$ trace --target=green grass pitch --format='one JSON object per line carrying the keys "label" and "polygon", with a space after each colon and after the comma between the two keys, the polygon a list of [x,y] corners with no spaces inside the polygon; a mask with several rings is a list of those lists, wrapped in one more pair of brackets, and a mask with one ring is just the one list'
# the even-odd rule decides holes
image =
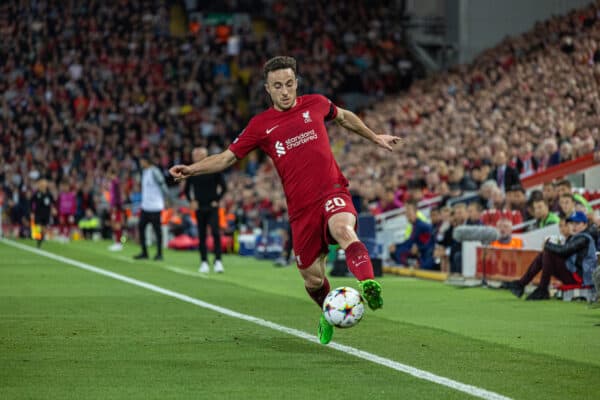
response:
{"label": "green grass pitch", "polygon": [[[7,245],[0,241],[0,399],[436,399],[473,398],[467,394],[290,335],[244,321]],[[378,312],[367,312],[362,322],[354,328],[336,331],[334,341],[448,378],[516,399],[600,399],[600,310],[583,303],[565,303],[560,301],[530,302],[515,299],[509,292],[489,289],[461,289],[434,282],[389,276],[381,278],[386,306]],[[315,335],[319,311],[306,294],[296,268],[274,268],[270,262],[234,256],[225,256],[226,274],[203,276],[197,273],[198,253],[166,251],[164,262],[131,260],[139,248],[129,243],[121,253],[107,252],[108,242],[77,242],[66,244],[45,243],[43,250],[171,290],[207,302]],[[356,284],[352,278],[330,278],[333,287]]]}

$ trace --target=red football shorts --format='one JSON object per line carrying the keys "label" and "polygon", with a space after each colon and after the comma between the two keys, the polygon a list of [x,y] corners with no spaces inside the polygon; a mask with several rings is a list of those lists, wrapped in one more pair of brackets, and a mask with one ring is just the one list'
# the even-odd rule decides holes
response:
{"label": "red football shorts", "polygon": [[337,213],[346,212],[352,213],[356,217],[357,213],[353,205],[351,197],[347,191],[328,195],[322,202],[316,204],[312,207],[308,207],[302,211],[299,217],[291,221],[292,237],[294,251],[298,269],[305,269],[311,266],[320,255],[328,253],[328,245],[337,243],[328,231],[328,222],[331,217]]}

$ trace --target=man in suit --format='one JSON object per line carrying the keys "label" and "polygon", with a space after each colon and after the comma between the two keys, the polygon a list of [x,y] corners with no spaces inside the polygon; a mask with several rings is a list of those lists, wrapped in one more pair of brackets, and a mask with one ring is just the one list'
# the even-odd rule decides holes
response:
{"label": "man in suit", "polygon": [[498,151],[495,155],[494,159],[494,163],[495,167],[490,174],[489,179],[495,180],[499,188],[504,192],[509,188],[521,185],[519,174],[517,170],[507,164],[507,157],[505,151]]}

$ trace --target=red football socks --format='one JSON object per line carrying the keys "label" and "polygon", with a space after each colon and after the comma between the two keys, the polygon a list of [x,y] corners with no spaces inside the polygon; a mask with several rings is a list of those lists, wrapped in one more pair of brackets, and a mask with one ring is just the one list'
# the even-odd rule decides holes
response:
{"label": "red football socks", "polygon": [[373,279],[374,277],[373,267],[366,247],[361,241],[357,241],[350,244],[345,251],[346,263],[351,273],[360,281],[368,279]]}
{"label": "red football socks", "polygon": [[327,295],[331,290],[329,281],[325,276],[321,287],[317,289],[313,289],[305,288],[310,297],[322,308],[324,300]]}
{"label": "red football socks", "polygon": [[116,229],[115,232],[115,243],[121,243],[122,231],[122,229]]}

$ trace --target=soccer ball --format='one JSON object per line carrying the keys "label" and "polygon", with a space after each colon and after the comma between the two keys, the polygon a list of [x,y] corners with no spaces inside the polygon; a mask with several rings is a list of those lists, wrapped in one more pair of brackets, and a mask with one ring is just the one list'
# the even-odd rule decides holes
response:
{"label": "soccer ball", "polygon": [[323,306],[324,316],[329,323],[340,328],[348,328],[358,324],[362,318],[364,311],[364,305],[362,297],[357,290],[349,287],[340,287],[329,292],[324,301]]}

